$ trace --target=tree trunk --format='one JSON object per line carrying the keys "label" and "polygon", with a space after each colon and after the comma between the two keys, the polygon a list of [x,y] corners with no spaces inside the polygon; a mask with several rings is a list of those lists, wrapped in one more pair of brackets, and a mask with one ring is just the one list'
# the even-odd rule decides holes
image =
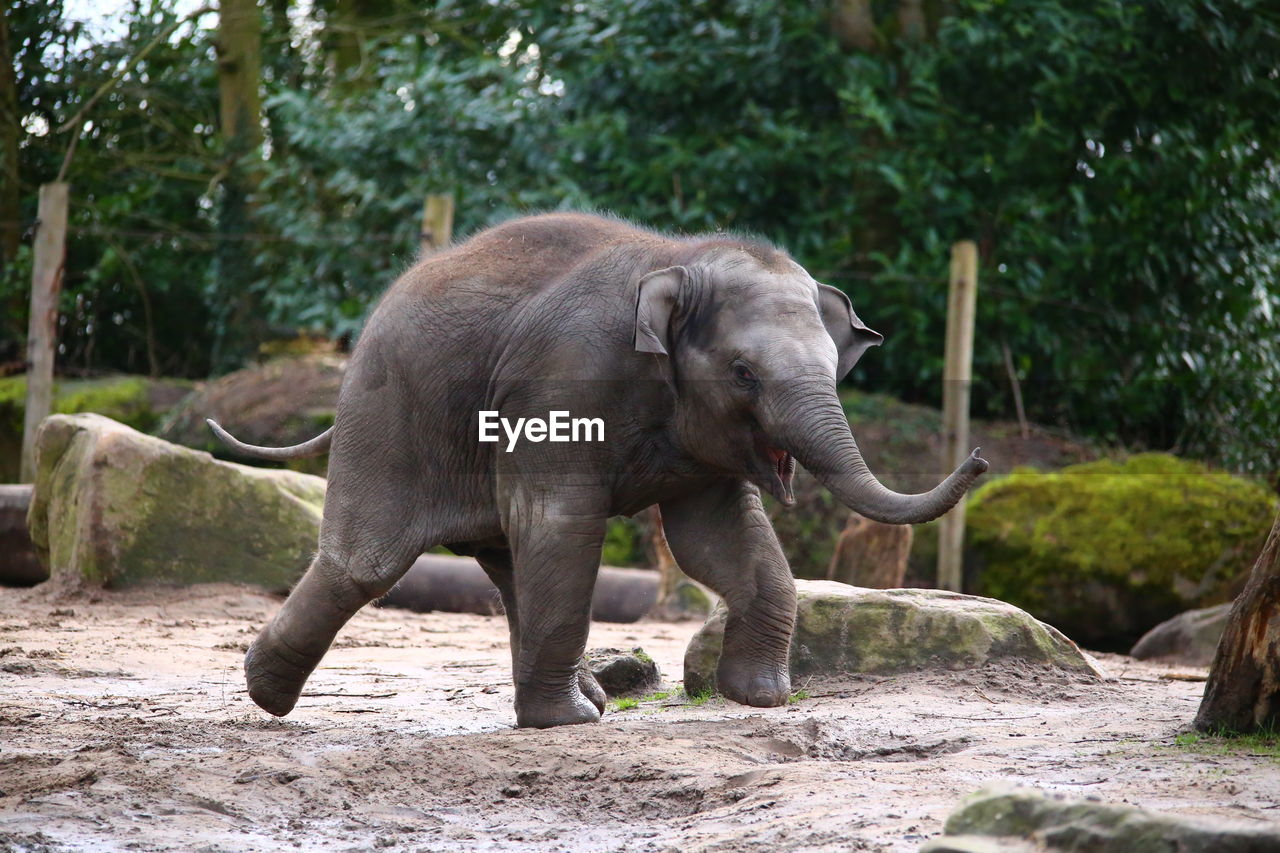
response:
{"label": "tree trunk", "polygon": [[1246,586],[1232,607],[1211,668],[1203,699],[1194,726],[1201,731],[1226,731],[1242,733],[1280,728],[1280,519],[1278,515]]}
{"label": "tree trunk", "polygon": [[[290,0],[268,0],[265,8],[267,16],[264,31],[265,40],[263,62],[267,77],[275,86],[295,90],[302,88],[302,68],[304,60],[293,41],[293,34],[288,12]],[[289,146],[286,130],[278,109],[264,108],[273,157],[287,157]]]}
{"label": "tree trunk", "polygon": [[395,31],[397,4],[392,0],[337,0],[327,26],[330,52],[333,63],[335,84],[342,90],[363,89],[368,80],[370,42],[377,31]]}
{"label": "tree trunk", "polygon": [[663,528],[660,512],[656,506],[651,509],[650,545],[655,555],[655,560],[660,576],[658,602],[666,602],[675,591],[680,582],[689,579],[679,567],[668,545]]}
{"label": "tree trunk", "polygon": [[714,595],[705,587],[690,578],[682,571],[669,548],[664,532],[659,508],[655,505],[639,516],[646,535],[646,550],[658,570],[659,578],[656,599],[648,614],[650,618],[672,620],[688,619],[707,615],[714,605]]}
{"label": "tree trunk", "polygon": [[251,245],[243,236],[252,230],[251,196],[258,182],[257,156],[262,141],[260,84],[262,15],[255,0],[221,0],[217,52],[221,128],[225,147],[221,202],[218,220],[219,239],[215,259],[215,274],[220,293],[220,323],[214,360],[224,366],[236,360],[238,352],[256,345],[266,333],[258,299],[251,294]]}
{"label": "tree trunk", "polygon": [[874,51],[878,46],[878,36],[872,12],[871,0],[833,0],[830,16],[830,26],[841,46],[846,50]]}
{"label": "tree trunk", "polygon": [[223,135],[231,153],[241,157],[256,148],[262,142],[260,85],[261,77],[261,42],[262,16],[255,0],[221,0],[217,47],[220,111]]}
{"label": "tree trunk", "polygon": [[903,41],[916,43],[924,41],[928,34],[928,29],[925,11],[923,5],[923,0],[899,0],[896,13],[898,24],[898,38]]}
{"label": "tree trunk", "polygon": [[13,261],[19,248],[22,230],[20,200],[19,143],[22,132],[17,90],[16,72],[7,16],[0,16],[0,161],[0,271]]}
{"label": "tree trunk", "polygon": [[904,579],[913,538],[913,528],[909,525],[884,524],[864,517],[856,513],[851,513],[845,528],[839,538],[827,574],[828,579],[856,586],[877,589],[901,588]]}

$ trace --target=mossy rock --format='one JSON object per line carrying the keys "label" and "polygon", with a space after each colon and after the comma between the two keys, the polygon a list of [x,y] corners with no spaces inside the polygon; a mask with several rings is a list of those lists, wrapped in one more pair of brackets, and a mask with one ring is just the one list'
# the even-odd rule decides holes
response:
{"label": "mossy rock", "polygon": [[36,447],[36,480],[28,520],[31,539],[42,563],[53,577],[120,587],[146,581],[186,583],[224,581],[252,582],[271,589],[286,589],[303,573],[316,547],[325,491],[324,480],[290,471],[260,469],[214,460],[209,454],[173,445],[96,414],[50,416],[39,428]]}
{"label": "mossy rock", "polygon": [[1218,853],[1280,853],[1280,834],[1274,826],[1235,825],[1219,819],[1193,818],[1089,800],[1076,799],[998,783],[967,797],[945,823],[944,836],[924,844],[920,853],[988,853],[993,851],[1055,853]]}
{"label": "mossy rock", "polygon": [[[60,380],[55,383],[53,409],[54,414],[99,413],[143,432],[151,432],[158,428],[166,412],[190,394],[193,384],[187,380],[155,379],[140,376],[122,375],[88,379]],[[27,384],[25,375],[0,378],[0,482],[14,482],[18,480]]]}
{"label": "mossy rock", "polygon": [[975,558],[974,592],[1013,603],[1091,647],[1123,652],[1149,628],[1183,611],[1229,601],[1239,589],[1260,550],[1275,514],[1275,499],[1262,485],[1165,454],[1140,454],[1122,461],[1104,460],[1044,473],[1024,469],[982,487],[973,495],[968,508],[968,552]]}
{"label": "mossy rock", "polygon": [[599,648],[586,651],[582,665],[588,669],[609,698],[641,695],[655,691],[661,684],[661,673],[652,657],[638,647],[627,651],[615,648]]}
{"label": "mossy rock", "polygon": [[[981,668],[993,664],[1029,665],[1069,675],[1102,677],[1096,666],[1070,639],[1005,602],[938,590],[915,589],[871,590],[829,581],[797,581],[797,622],[791,645],[789,667],[793,685],[814,678],[831,678],[859,674],[883,675],[930,670],[958,671]],[[685,691],[694,696],[714,689],[727,611],[722,603],[688,644],[684,661]]]}

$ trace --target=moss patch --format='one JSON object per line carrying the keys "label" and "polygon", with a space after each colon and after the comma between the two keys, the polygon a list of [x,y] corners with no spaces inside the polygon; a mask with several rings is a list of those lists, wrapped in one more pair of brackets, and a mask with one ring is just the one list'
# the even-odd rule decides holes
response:
{"label": "moss patch", "polygon": [[1227,732],[1204,733],[1192,732],[1180,734],[1175,738],[1175,747],[1194,754],[1209,755],[1243,755],[1251,757],[1260,757],[1280,761],[1280,731],[1272,729],[1244,735]]}
{"label": "moss patch", "polygon": [[968,545],[977,565],[974,591],[1018,605],[1082,642],[1101,648],[1125,650],[1148,628],[1186,609],[1228,601],[1256,558],[1275,513],[1275,500],[1261,485],[1164,454],[1142,454],[1123,461],[1103,460],[1044,474],[1024,468],[982,487],[974,494],[968,509]]}
{"label": "moss patch", "polygon": [[[188,394],[193,386],[185,380],[156,379],[127,375],[80,380],[60,380],[54,384],[53,414],[99,413],[142,432],[153,432],[158,428],[166,412]],[[27,384],[25,375],[0,378],[0,481],[16,481],[18,477]]]}

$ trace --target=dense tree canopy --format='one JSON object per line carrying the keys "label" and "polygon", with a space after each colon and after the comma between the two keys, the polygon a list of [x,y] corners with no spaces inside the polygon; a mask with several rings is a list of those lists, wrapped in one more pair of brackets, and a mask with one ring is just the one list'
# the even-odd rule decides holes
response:
{"label": "dense tree canopy", "polygon": [[[454,192],[461,233],[512,213],[562,207],[607,209],[665,230],[735,229],[775,239],[820,278],[848,290],[862,316],[888,338],[851,380],[918,401],[939,399],[948,246],[962,237],[979,240],[982,264],[975,357],[975,410],[988,416],[1012,413],[1006,348],[1033,418],[1110,440],[1183,451],[1258,473],[1279,471],[1280,267],[1280,9],[1268,1],[959,0],[934,4],[865,3],[871,27],[851,40],[828,3],[775,0],[522,0],[493,4],[439,3],[426,12],[406,0],[332,0],[298,8],[270,0],[261,10],[264,135],[250,225],[221,223],[229,160],[219,129],[215,13],[184,23],[93,108],[70,172],[73,191],[63,367],[200,374],[253,356],[249,342],[214,357],[231,300],[253,297],[275,329],[355,333],[373,300],[414,255],[424,194]],[[22,229],[34,215],[35,188],[56,174],[68,140],[57,128],[138,50],[177,19],[168,2],[133,2],[123,36],[94,40],[63,21],[57,3],[17,0],[8,18],[21,118]],[[6,261],[1,298],[16,309],[22,302],[30,263],[21,250]],[[7,310],[5,357],[18,358],[23,318]]]}

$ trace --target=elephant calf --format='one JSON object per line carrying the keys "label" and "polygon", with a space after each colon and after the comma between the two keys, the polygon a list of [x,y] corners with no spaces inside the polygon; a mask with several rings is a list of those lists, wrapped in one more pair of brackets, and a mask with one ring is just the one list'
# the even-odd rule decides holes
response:
{"label": "elephant calf", "polygon": [[[816,282],[781,249],[724,236],[669,237],[596,215],[557,213],[512,220],[419,262],[396,281],[373,312],[350,360],[330,431],[289,449],[246,446],[210,421],[220,438],[239,452],[275,459],[330,452],[327,495],[317,557],[244,661],[251,698],[271,714],[286,715],[340,628],[358,609],[389,590],[420,554],[436,544],[476,558],[499,589],[509,622],[518,725],[540,727],[596,721],[604,708],[604,692],[578,665],[586,644],[592,595],[607,518],[659,504],[670,548],[683,570],[721,595],[730,611],[716,680],[721,693],[738,702],[762,707],[782,705],[789,695],[788,656],[796,599],[788,566],[760,501],[761,488],[788,504],[797,460],[852,510],[893,525],[929,521],[950,509],[988,464],[976,452],[933,491],[911,496],[887,490],[867,469],[837,398],[836,384],[882,336],[863,325],[842,292]],[[510,423],[558,412],[603,422],[604,441],[544,441],[531,429],[515,442],[480,441],[480,412],[497,412]]]}

